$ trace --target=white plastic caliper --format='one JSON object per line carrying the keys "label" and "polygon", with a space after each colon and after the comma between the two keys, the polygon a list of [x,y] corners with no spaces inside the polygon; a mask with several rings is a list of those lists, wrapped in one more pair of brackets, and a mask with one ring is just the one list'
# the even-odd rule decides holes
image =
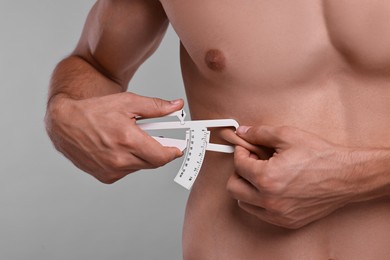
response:
{"label": "white plastic caliper", "polygon": [[178,129],[186,129],[186,136],[185,140],[179,139],[159,137],[152,136],[164,146],[176,147],[182,151],[186,150],[184,160],[179,171],[174,180],[174,181],[187,189],[191,188],[197,177],[202,165],[206,150],[227,153],[234,153],[234,147],[232,146],[210,143],[210,132],[207,128],[226,127],[233,127],[237,129],[239,125],[234,119],[202,120],[184,121],[186,114],[184,110],[180,110],[166,116],[174,116],[178,117],[180,121],[169,122],[137,123],[140,128],[144,130],[155,130]]}

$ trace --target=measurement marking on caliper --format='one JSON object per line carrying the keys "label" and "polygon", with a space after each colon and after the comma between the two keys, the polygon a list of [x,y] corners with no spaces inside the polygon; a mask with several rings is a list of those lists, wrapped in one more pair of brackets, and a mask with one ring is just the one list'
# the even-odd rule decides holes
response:
{"label": "measurement marking on caliper", "polygon": [[177,116],[180,122],[167,122],[145,123],[138,123],[139,127],[144,130],[154,130],[177,129],[187,129],[185,140],[171,138],[153,137],[163,145],[176,147],[182,151],[186,149],[184,159],[179,171],[174,180],[176,182],[189,190],[195,181],[199,173],[207,150],[226,153],[234,153],[234,147],[226,145],[210,143],[209,141],[210,137],[210,131],[206,128],[227,127],[234,127],[236,130],[239,126],[236,120],[230,119],[207,120],[185,121],[184,120],[186,113],[182,110],[168,115],[169,116]]}

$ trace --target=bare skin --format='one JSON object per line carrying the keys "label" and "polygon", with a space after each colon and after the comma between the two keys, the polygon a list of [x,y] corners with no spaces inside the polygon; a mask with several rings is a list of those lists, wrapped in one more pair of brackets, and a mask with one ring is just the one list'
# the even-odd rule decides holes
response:
{"label": "bare skin", "polygon": [[[386,1],[310,1],[223,1],[134,0],[98,1],[89,16],[82,37],[73,55],[59,64],[53,76],[46,120],[48,132],[57,148],[79,167],[105,183],[111,183],[138,169],[158,167],[181,155],[177,149],[162,147],[135,126],[135,116],[154,117],[182,108],[182,101],[171,102],[122,93],[138,67],[157,47],[163,36],[169,20],[181,40],[181,65],[192,119],[235,118],[242,126],[236,134],[229,130],[214,133],[215,141],[238,144],[234,156],[216,153],[207,154],[202,170],[190,194],[183,232],[184,259],[386,259],[390,254],[388,243],[390,239],[390,169],[390,32],[390,4]],[[257,149],[241,144],[246,142],[255,145]]]}

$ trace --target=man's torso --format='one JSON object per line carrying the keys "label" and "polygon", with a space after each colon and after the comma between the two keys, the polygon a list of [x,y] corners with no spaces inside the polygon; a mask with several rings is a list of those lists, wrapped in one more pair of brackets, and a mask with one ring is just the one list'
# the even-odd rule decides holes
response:
{"label": "man's torso", "polygon": [[[200,0],[194,1],[160,0],[172,25],[182,42],[181,57],[183,75],[192,118],[201,119],[234,118],[242,125],[256,125],[261,124],[294,126],[319,135],[327,140],[341,145],[357,147],[390,147],[390,46],[390,1],[349,1],[345,0],[323,1],[212,1]],[[384,259],[390,256],[388,244],[390,237],[390,206],[388,201],[353,204],[337,211],[325,218],[298,230],[288,230],[265,223],[242,211],[226,191],[226,181],[234,171],[232,155],[208,153],[202,170],[189,198],[184,229],[183,244],[185,259],[372,259]],[[222,138],[215,134],[214,140]]]}

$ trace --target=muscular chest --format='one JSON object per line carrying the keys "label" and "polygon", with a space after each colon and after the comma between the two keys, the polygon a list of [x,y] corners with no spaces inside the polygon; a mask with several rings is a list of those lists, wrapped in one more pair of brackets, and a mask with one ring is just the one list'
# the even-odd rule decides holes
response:
{"label": "muscular chest", "polygon": [[332,0],[330,1],[324,1],[323,8],[330,39],[335,48],[353,65],[362,70],[381,71],[389,73],[390,69],[390,1],[384,0],[374,0],[372,1],[358,0],[351,1],[347,0]]}
{"label": "muscular chest", "polygon": [[338,0],[320,1],[304,0],[290,1],[286,0],[270,1],[263,0],[235,1],[231,0],[219,1],[195,0],[197,1],[161,0],[164,8],[173,27],[177,33],[190,57],[201,71],[207,74],[210,68],[207,63],[206,58],[208,50],[220,50],[224,56],[226,71],[235,77],[267,83],[268,79],[271,83],[278,79],[288,81],[298,81],[302,78],[306,78],[335,65],[341,63],[364,70],[390,71],[390,6],[390,2],[385,0],[368,1],[362,0]]}

